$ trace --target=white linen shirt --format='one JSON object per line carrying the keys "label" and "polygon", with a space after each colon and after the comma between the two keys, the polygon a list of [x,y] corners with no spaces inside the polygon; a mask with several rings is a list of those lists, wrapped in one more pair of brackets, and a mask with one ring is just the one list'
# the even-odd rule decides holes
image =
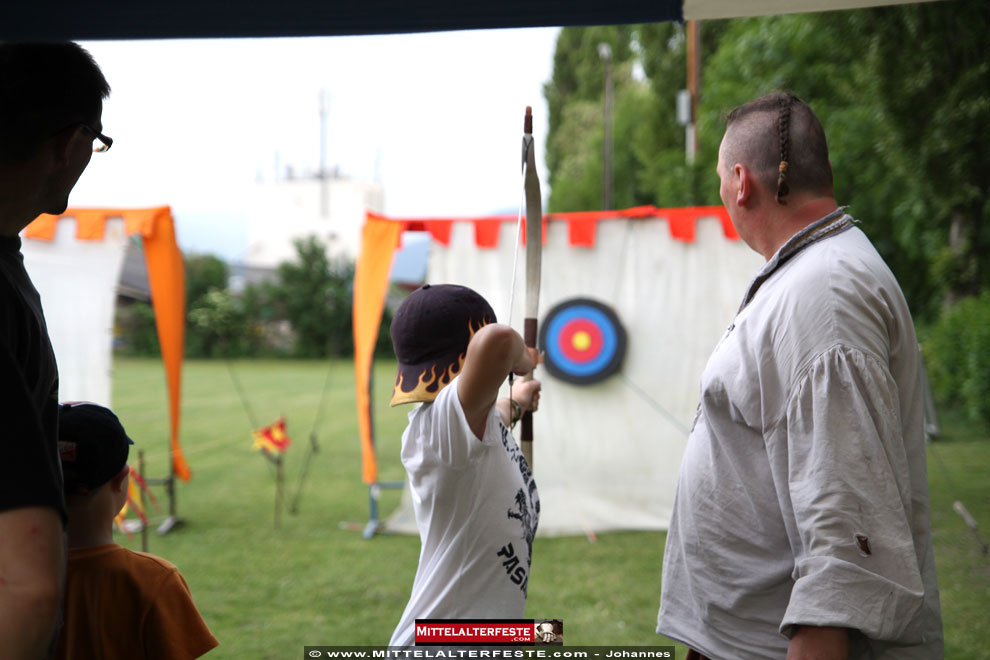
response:
{"label": "white linen shirt", "polygon": [[664,559],[658,631],[716,659],[784,658],[795,625],[835,626],[853,629],[850,658],[941,658],[942,628],[930,531],[920,355],[911,317],[899,285],[868,239],[840,209],[795,236],[761,270],[736,318],[710,358],[701,380],[701,403],[681,467]]}

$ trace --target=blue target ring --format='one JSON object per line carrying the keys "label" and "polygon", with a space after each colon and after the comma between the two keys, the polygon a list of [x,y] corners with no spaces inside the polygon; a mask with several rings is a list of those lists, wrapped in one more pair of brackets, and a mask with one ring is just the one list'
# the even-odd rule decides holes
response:
{"label": "blue target ring", "polygon": [[544,366],[550,374],[564,381],[580,385],[586,385],[598,382],[613,374],[620,368],[626,348],[626,334],[614,311],[608,305],[586,298],[576,298],[560,302],[545,316],[541,328],[539,345],[545,352]]}

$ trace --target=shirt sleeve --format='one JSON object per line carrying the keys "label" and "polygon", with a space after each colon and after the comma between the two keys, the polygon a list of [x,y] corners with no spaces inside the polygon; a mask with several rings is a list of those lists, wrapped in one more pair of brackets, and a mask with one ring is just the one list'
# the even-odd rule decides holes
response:
{"label": "shirt sleeve", "polygon": [[0,511],[43,505],[57,510],[64,522],[67,518],[62,490],[61,473],[57,449],[54,445],[55,439],[44,434],[40,413],[31,396],[24,376],[7,343],[0,338],[0,417],[5,427],[0,432],[0,449],[4,457],[0,460]]}
{"label": "shirt sleeve", "polygon": [[787,459],[786,478],[794,519],[788,523],[795,560],[794,586],[780,629],[788,637],[797,625],[835,626],[857,629],[871,639],[910,642],[914,633],[906,629],[923,603],[924,590],[911,527],[912,513],[911,487],[898,403],[898,388],[886,366],[869,354],[842,346],[832,348],[814,361],[794,391],[786,412]]}
{"label": "shirt sleeve", "polygon": [[[485,443],[475,435],[467,420],[458,395],[459,376],[440,392],[430,408],[431,419],[429,437],[426,441],[439,462],[455,469],[466,465],[485,449]],[[485,436],[489,435],[488,429],[494,424],[498,424],[496,407],[492,406],[486,425]]]}
{"label": "shirt sleeve", "polygon": [[154,597],[149,599],[150,607],[144,622],[144,635],[145,657],[151,660],[192,660],[201,656],[218,645],[218,641],[211,633],[195,605],[186,582],[176,567],[170,567]]}

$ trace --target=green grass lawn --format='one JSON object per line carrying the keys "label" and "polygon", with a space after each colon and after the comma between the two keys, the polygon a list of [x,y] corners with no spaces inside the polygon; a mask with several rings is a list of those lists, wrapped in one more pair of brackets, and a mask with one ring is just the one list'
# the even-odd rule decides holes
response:
{"label": "green grass lawn", "polygon": [[963,660],[990,659],[990,557],[983,555],[979,544],[960,516],[953,509],[953,501],[960,500],[979,524],[983,543],[990,542],[990,433],[985,429],[976,429],[953,411],[942,414],[942,434],[929,448],[928,464],[931,505],[931,519],[946,641],[946,658]]}
{"label": "green grass lawn", "polygon": [[[368,519],[368,488],[362,483],[353,387],[353,368],[350,362],[271,361],[191,362],[184,369],[182,442],[194,479],[178,488],[178,514],[185,524],[166,536],[149,535],[149,550],[177,564],[190,584],[196,602],[221,645],[209,658],[299,658],[304,645],[385,645],[404,608],[418,560],[418,537],[381,535],[369,540],[340,523],[356,523],[359,529]],[[654,633],[665,535],[659,532],[603,533],[593,545],[584,538],[537,538],[526,616],[564,619],[567,645],[655,645],[667,642]],[[949,659],[990,658],[990,564],[951,505],[959,497],[977,520],[990,527],[990,440],[985,430],[976,431],[960,419],[946,415],[943,436],[934,448],[945,469],[929,454],[934,534]],[[148,477],[166,475],[168,434],[164,376],[160,361],[116,358],[114,365],[114,406],[131,436],[145,453]],[[251,448],[251,420],[233,384],[230,369],[239,381],[259,425],[285,415],[293,442],[285,462],[286,494],[279,530],[274,529],[274,467]],[[397,453],[408,407],[388,408],[394,365],[385,361],[375,366],[376,433],[382,481],[405,478]],[[310,435],[314,430],[318,444],[294,516],[288,508],[296,494]],[[399,492],[384,491],[381,506],[385,516],[398,504]],[[321,420],[316,420],[325,384],[328,398]],[[140,550],[140,539],[120,538],[124,545]],[[165,504],[163,488],[153,489],[161,505]],[[153,526],[165,516],[155,513]]]}

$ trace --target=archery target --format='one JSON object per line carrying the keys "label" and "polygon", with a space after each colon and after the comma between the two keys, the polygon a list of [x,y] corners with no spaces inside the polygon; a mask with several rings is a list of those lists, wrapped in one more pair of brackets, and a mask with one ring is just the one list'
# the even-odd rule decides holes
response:
{"label": "archery target", "polygon": [[580,385],[592,384],[605,379],[619,369],[626,350],[626,333],[612,308],[600,302],[585,298],[573,298],[559,303],[545,316],[541,325],[539,344],[545,352],[544,365],[550,374],[564,381]]}

